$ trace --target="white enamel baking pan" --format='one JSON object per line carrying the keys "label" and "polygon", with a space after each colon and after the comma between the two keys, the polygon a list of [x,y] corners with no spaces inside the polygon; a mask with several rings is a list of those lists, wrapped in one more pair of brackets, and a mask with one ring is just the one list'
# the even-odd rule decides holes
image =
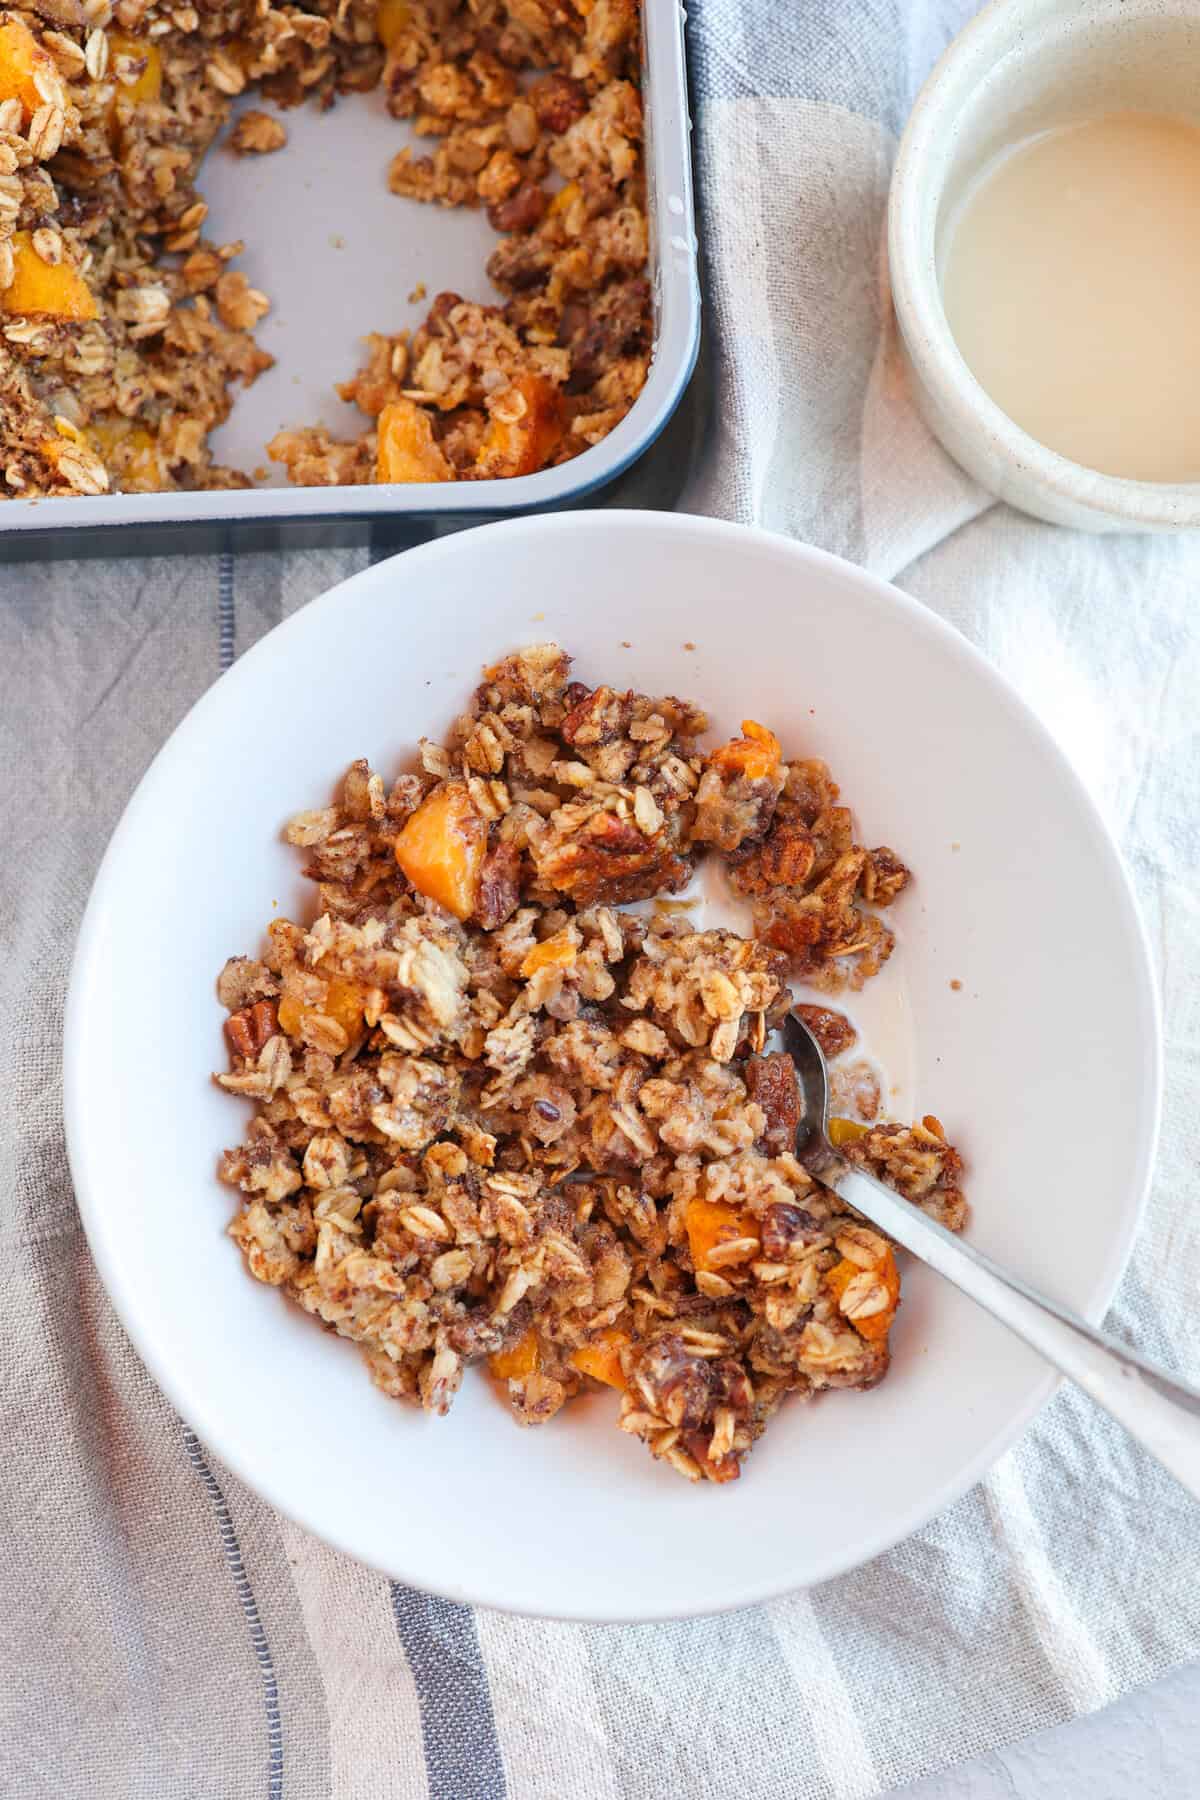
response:
{"label": "white enamel baking pan", "polygon": [[[674,0],[644,0],[644,94],[655,339],[649,380],[629,414],[605,440],[563,466],[506,481],[295,488],[266,456],[265,444],[279,428],[320,422],[348,438],[363,430],[363,415],[338,401],[334,388],[361,364],[366,333],[418,325],[436,292],[448,289],[484,301],[493,294],[484,266],[497,237],[481,213],[421,205],[388,193],[385,171],[392,156],[412,135],[386,113],[381,92],[344,97],[327,115],[305,107],[281,113],[290,139],[284,151],[240,160],[218,142],[205,163],[200,186],[211,210],[205,231],[217,242],[245,239],[246,249],[234,266],[272,298],[272,311],[259,327],[257,338],[278,360],[249,390],[237,393],[231,418],[211,439],[218,460],[258,475],[260,484],[250,490],[14,500],[0,503],[0,533],[74,533],[77,528],[207,527],[354,520],[462,518],[562,506],[612,481],[652,444],[681,398],[697,356],[700,311],[681,6]],[[263,99],[253,94],[242,103],[263,108]],[[423,284],[423,299],[408,298]]]}

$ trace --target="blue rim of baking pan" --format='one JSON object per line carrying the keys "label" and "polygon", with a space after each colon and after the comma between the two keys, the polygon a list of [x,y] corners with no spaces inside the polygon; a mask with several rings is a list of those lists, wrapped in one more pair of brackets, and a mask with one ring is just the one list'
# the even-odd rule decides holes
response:
{"label": "blue rim of baking pan", "polygon": [[0,502],[0,539],[34,533],[56,535],[79,531],[89,537],[130,527],[279,526],[357,521],[460,519],[550,509],[576,502],[618,478],[650,447],[675,413],[695,366],[700,342],[700,303],[684,40],[685,11],[677,4],[643,0],[648,199],[656,325],[655,341],[647,382],[628,414],[606,438],[567,463],[528,476],[472,482],[230,490],[19,499]]}

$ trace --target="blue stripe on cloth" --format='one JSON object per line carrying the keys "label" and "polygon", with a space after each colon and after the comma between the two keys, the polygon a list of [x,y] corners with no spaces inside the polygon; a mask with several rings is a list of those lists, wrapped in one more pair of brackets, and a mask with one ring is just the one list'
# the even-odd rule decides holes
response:
{"label": "blue stripe on cloth", "polygon": [[221,1489],[207,1462],[199,1441],[187,1426],[182,1427],[186,1454],[208,1497],[215,1515],[223,1553],[233,1579],[235,1592],[249,1628],[251,1644],[258,1667],[265,1705],[268,1754],[268,1800],[283,1800],[283,1739],[278,1685],[269,1646],[228,1507]]}
{"label": "blue stripe on cloth", "polygon": [[419,1703],[430,1800],[506,1800],[507,1783],[472,1609],[392,1582],[391,1598],[397,1629],[415,1681]]}
{"label": "blue stripe on cloth", "polygon": [[[249,1628],[251,1644],[259,1671],[265,1704],[268,1752],[268,1800],[283,1800],[283,1737],[278,1685],[270,1649],[227,1504],[222,1491],[207,1462],[198,1439],[186,1425],[182,1434],[186,1453],[211,1502],[216,1519],[222,1550],[234,1582],[235,1592]],[[235,657],[235,628],[234,555],[227,550],[218,556],[218,659],[221,673],[229,669]]]}
{"label": "blue stripe on cloth", "polygon": [[224,672],[230,668],[235,656],[235,618],[234,559],[232,551],[220,552],[218,563],[218,655],[220,671]]}

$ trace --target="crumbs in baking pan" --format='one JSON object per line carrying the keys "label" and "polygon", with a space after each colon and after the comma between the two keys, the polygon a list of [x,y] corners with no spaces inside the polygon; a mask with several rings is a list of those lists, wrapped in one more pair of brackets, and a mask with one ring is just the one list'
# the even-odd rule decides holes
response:
{"label": "crumbs in baking pan", "polygon": [[[360,434],[340,441],[319,425],[278,432],[266,449],[299,485],[480,479],[524,474],[568,460],[604,438],[627,412],[645,382],[651,345],[640,82],[640,19],[635,0],[319,0],[310,7],[232,0],[198,7],[123,0],[38,0],[35,8],[0,11],[0,492],[8,498],[249,486],[246,474],[213,461],[208,434],[228,417],[238,387],[252,382],[274,361],[253,335],[280,295],[252,285],[235,265],[246,244],[206,238],[207,208],[197,186],[205,154],[229,122],[232,100],[253,90],[283,109],[309,100],[321,107],[381,87],[389,109],[432,145],[427,155],[400,149],[386,174],[393,193],[430,204],[484,208],[499,237],[485,270],[498,300],[439,293],[415,331],[379,320],[363,365],[338,391],[364,415]],[[272,112],[242,111],[226,142],[242,158],[286,151],[287,129]]]}

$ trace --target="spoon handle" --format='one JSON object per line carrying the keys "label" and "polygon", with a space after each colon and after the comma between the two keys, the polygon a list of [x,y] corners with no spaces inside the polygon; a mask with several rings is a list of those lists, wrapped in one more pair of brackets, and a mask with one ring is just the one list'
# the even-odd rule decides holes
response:
{"label": "spoon handle", "polygon": [[1040,1293],[862,1171],[848,1169],[828,1182],[847,1203],[978,1303],[1076,1383],[1155,1457],[1195,1497],[1200,1499],[1200,1390],[1182,1382],[1097,1330],[1060,1303]]}

